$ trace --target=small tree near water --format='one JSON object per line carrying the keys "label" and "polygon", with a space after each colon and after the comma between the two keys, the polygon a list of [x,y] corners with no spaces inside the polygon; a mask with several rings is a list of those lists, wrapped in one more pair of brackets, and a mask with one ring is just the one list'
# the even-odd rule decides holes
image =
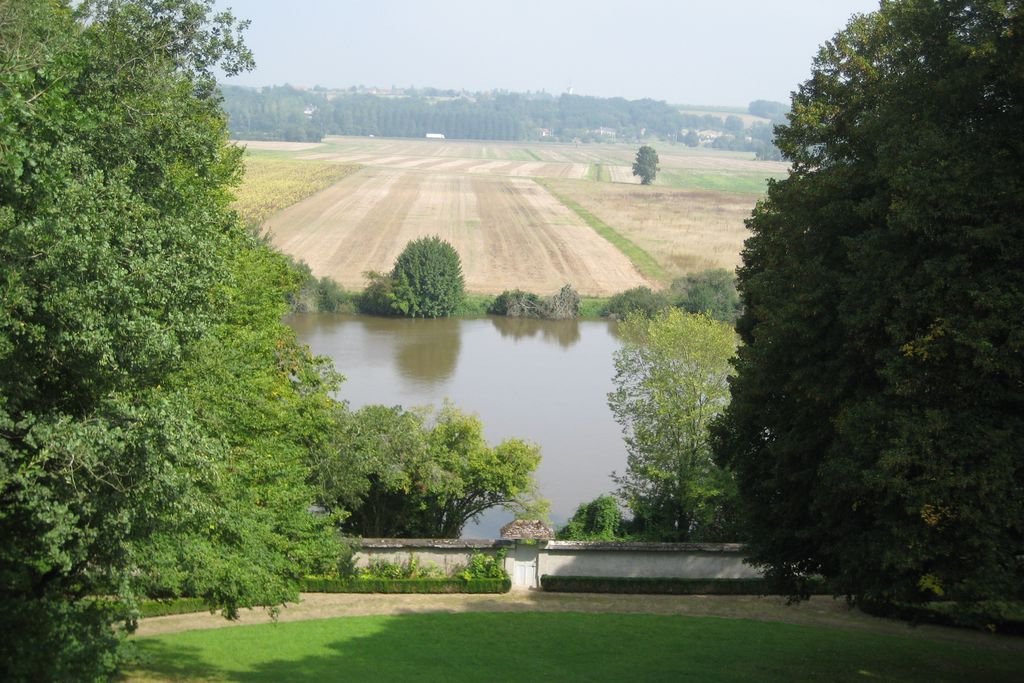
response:
{"label": "small tree near water", "polygon": [[464,282],[459,255],[451,244],[434,235],[410,242],[396,260],[392,274],[392,306],[398,313],[411,317],[442,317],[452,315],[464,300]]}

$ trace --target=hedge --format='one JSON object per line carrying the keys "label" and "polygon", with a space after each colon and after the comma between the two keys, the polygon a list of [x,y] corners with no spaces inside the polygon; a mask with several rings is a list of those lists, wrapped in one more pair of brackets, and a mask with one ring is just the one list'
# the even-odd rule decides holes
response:
{"label": "hedge", "polygon": [[307,577],[300,582],[300,590],[304,592],[344,593],[505,593],[511,589],[511,579],[473,579],[467,580],[456,578],[379,579],[375,578],[334,579],[327,578]]}
{"label": "hedge", "polygon": [[203,598],[174,598],[163,600],[143,600],[138,603],[139,614],[141,618],[209,611],[209,606]]}
{"label": "hedge", "polygon": [[[658,577],[599,577],[542,575],[541,586],[545,591],[556,592],[612,593],[631,594],[715,595],[762,595],[771,593],[768,582],[761,578],[737,579],[705,579]],[[826,593],[821,585],[815,585],[810,592],[815,594]]]}

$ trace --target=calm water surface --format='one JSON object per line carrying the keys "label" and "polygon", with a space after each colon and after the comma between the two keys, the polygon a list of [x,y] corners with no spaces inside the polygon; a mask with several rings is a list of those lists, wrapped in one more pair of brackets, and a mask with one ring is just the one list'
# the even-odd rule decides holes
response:
{"label": "calm water surface", "polygon": [[[462,410],[478,414],[484,423],[486,437],[491,444],[514,436],[540,444],[543,458],[536,474],[542,494],[552,502],[552,520],[563,524],[579,504],[613,489],[610,472],[624,470],[626,453],[620,429],[606,404],[606,395],[612,388],[613,352],[619,348],[612,321],[547,321],[500,318],[423,320],[391,319],[319,313],[289,316],[286,320],[302,342],[309,345],[314,353],[330,357],[346,378],[337,396],[355,408],[375,403],[408,407],[427,405],[439,406],[448,397]],[[501,526],[513,517],[501,510],[488,513],[465,528],[464,537],[496,537]]]}

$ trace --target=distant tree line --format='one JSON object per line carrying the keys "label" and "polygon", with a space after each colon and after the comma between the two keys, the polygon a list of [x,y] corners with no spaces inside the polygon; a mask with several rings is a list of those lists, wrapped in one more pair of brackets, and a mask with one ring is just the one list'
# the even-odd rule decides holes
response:
{"label": "distant tree line", "polygon": [[[771,142],[772,126],[763,122],[746,129],[738,116],[721,117],[712,114],[684,113],[662,101],[647,99],[600,98],[564,94],[557,97],[544,93],[508,93],[438,96],[434,90],[420,90],[398,97],[346,91],[300,90],[286,85],[257,89],[223,85],[222,90],[232,136],[243,139],[276,139],[296,141],[318,141],[327,134],[421,138],[430,133],[443,133],[447,138],[521,141],[549,138],[554,141],[616,139],[639,139],[652,136],[696,146],[701,142],[696,130],[720,131],[712,147],[750,151],[771,159],[777,152]],[[788,108],[785,104],[755,101],[759,114],[776,120]]]}

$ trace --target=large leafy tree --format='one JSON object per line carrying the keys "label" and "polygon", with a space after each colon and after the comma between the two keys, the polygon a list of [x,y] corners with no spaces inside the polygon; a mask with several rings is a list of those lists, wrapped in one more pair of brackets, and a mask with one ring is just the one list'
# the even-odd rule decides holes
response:
{"label": "large leafy tree", "polygon": [[392,274],[393,290],[391,296],[393,309],[406,316],[435,318],[449,316],[456,312],[464,297],[464,282],[459,255],[452,245],[436,236],[418,239],[408,243],[395,262]]}
{"label": "large leafy tree", "polygon": [[1024,9],[1019,1],[908,0],[883,2],[878,13],[856,17],[818,53],[811,77],[794,96],[790,123],[778,129],[777,143],[794,166],[788,179],[773,183],[752,217],[738,280],[746,308],[737,325],[742,337],[730,407],[716,427],[718,458],[738,472],[740,490],[749,510],[752,558],[799,591],[802,578],[818,572],[832,579],[836,592],[875,600],[978,599],[1018,594],[1024,582],[1024,455],[1024,312]]}
{"label": "large leafy tree", "polygon": [[340,413],[340,443],[336,452],[317,459],[312,472],[324,506],[331,510],[343,510],[349,513],[343,528],[362,537],[458,537],[466,523],[488,509],[501,506],[519,512],[543,507],[536,495],[533,473],[540,462],[539,448],[518,439],[508,439],[492,447],[485,442],[481,420],[446,404],[431,421],[421,412],[405,411],[400,407],[368,406],[352,413]]}
{"label": "large leafy tree", "polygon": [[626,472],[615,477],[621,497],[634,516],[633,526],[638,534],[655,541],[735,540],[735,485],[731,474],[712,462],[708,428],[712,419],[720,413],[728,401],[727,379],[737,339],[731,327],[704,314],[688,314],[672,307],[650,318],[634,313],[619,325],[624,347],[615,354],[615,390],[608,395],[609,406],[624,432],[628,451]]}
{"label": "large leafy tree", "polygon": [[331,381],[292,341],[277,319],[289,272],[246,233],[229,207],[232,186],[240,175],[240,151],[228,145],[212,71],[218,63],[228,74],[252,64],[231,14],[212,15],[209,2],[186,0],[69,3],[13,0],[0,5],[0,494],[0,631],[0,679],[87,680],[105,675],[116,664],[114,619],[125,616],[139,592],[194,590],[231,614],[241,605],[274,604],[295,591],[289,580],[300,566],[322,565],[331,540],[304,514],[311,497],[296,466],[298,449],[315,446],[316,416]]}

